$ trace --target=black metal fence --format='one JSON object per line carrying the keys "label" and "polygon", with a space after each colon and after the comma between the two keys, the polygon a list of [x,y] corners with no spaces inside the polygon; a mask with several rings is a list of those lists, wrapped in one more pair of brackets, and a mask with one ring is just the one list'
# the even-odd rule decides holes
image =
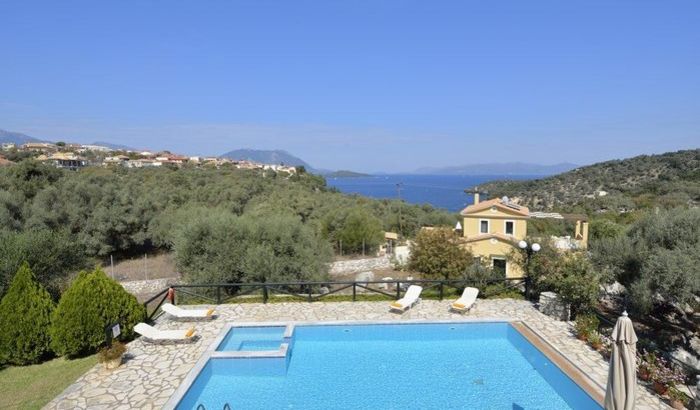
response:
{"label": "black metal fence", "polygon": [[158,293],[144,302],[149,320],[153,318],[158,312],[161,305],[167,300],[174,304],[212,304],[235,303],[265,303],[283,301],[298,301],[313,302],[322,300],[333,301],[388,300],[399,299],[410,285],[417,285],[423,287],[422,298],[442,300],[447,297],[458,297],[466,286],[480,288],[480,294],[487,297],[508,292],[519,292],[527,298],[530,294],[530,284],[528,278],[507,278],[492,280],[429,280],[425,279],[409,280],[351,281],[239,283],[205,284],[188,284],[174,285]]}

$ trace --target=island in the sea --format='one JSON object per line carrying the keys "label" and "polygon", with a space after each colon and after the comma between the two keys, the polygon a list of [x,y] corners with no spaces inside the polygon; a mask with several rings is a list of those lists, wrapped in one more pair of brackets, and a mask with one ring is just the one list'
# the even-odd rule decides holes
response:
{"label": "island in the sea", "polygon": [[366,177],[370,177],[373,175],[362,173],[346,170],[339,170],[326,174],[325,176],[329,178],[347,178]]}

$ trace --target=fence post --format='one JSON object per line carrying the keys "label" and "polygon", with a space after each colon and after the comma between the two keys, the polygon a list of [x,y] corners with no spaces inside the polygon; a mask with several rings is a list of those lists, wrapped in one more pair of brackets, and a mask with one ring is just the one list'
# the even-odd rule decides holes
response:
{"label": "fence post", "polygon": [[263,303],[267,303],[268,301],[268,292],[267,285],[265,284],[263,284]]}
{"label": "fence post", "polygon": [[221,287],[219,286],[217,286],[217,305],[220,305],[221,303]]}
{"label": "fence post", "polygon": [[400,299],[400,281],[397,280],[396,283],[396,298],[399,299]]}
{"label": "fence post", "polygon": [[352,301],[355,302],[356,300],[356,282],[353,282],[352,287]]}
{"label": "fence post", "polygon": [[443,299],[443,282],[441,281],[439,285],[439,300],[442,301]]}
{"label": "fence post", "polygon": [[311,285],[307,285],[308,295],[308,302],[312,302],[312,289]]}
{"label": "fence post", "polygon": [[526,300],[530,300],[531,299],[530,288],[530,280],[529,276],[526,276],[525,279],[525,296]]}

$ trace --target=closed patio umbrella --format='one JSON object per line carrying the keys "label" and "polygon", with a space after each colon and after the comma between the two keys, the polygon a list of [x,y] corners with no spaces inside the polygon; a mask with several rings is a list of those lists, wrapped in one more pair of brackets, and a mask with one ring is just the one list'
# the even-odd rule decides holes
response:
{"label": "closed patio umbrella", "polygon": [[631,410],[635,408],[636,379],[636,346],[637,338],[631,321],[625,311],[614,326],[612,333],[612,352],[610,362],[608,380],[604,404],[605,410]]}

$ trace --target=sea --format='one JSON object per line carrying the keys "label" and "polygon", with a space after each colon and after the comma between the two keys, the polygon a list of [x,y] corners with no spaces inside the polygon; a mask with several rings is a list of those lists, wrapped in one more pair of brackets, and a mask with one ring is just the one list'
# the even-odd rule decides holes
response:
{"label": "sea", "polygon": [[473,196],[463,191],[489,181],[509,179],[524,180],[539,178],[541,176],[525,175],[480,175],[476,176],[462,175],[431,175],[393,174],[376,176],[327,178],[327,184],[336,188],[344,193],[356,194],[379,199],[400,199],[413,204],[427,204],[453,212],[458,212],[468,205],[473,204]]}

